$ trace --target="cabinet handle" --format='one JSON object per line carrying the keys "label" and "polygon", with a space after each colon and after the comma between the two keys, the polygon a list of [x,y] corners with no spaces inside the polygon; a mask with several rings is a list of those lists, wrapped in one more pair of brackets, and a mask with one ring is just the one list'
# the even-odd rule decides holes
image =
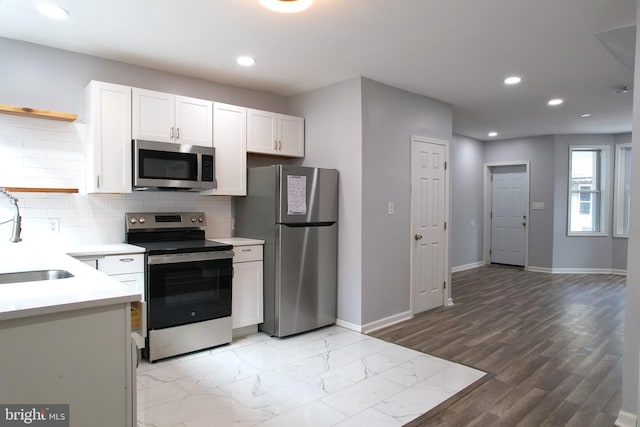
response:
{"label": "cabinet handle", "polygon": [[177,141],[180,137],[180,128],[176,128],[176,139]]}
{"label": "cabinet handle", "polygon": [[133,262],[134,260],[134,258],[120,258],[119,261],[124,262]]}
{"label": "cabinet handle", "polygon": [[96,188],[100,188],[100,177],[98,174],[96,177]]}
{"label": "cabinet handle", "polygon": [[277,150],[277,142],[275,139],[273,142],[273,149],[276,150]]}
{"label": "cabinet handle", "polygon": [[170,139],[174,139],[174,129],[172,126],[170,129]]}
{"label": "cabinet handle", "polygon": [[282,144],[281,141],[278,141],[279,148],[278,148],[281,152],[282,148]]}
{"label": "cabinet handle", "polygon": [[253,250],[251,249],[241,249],[242,252],[250,252]]}

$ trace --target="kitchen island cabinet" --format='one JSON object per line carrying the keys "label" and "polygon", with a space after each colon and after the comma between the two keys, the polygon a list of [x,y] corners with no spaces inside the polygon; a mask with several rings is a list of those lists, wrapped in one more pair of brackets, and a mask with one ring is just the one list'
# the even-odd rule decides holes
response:
{"label": "kitchen island cabinet", "polygon": [[248,109],[247,116],[247,152],[254,153],[291,157],[304,157],[304,118],[253,109]]}
{"label": "kitchen island cabinet", "polygon": [[30,281],[0,284],[0,365],[0,401],[4,404],[36,405],[41,404],[69,404],[70,427],[95,426],[136,426],[135,391],[136,393],[135,353],[130,335],[130,304],[140,299],[141,295],[78,261],[53,249],[21,243],[0,245],[0,256],[5,261],[0,266],[0,274],[44,270],[63,270],[70,273],[71,277],[52,280]]}
{"label": "kitchen island cabinet", "polygon": [[137,139],[212,147],[212,101],[137,88],[132,88],[132,138]]}

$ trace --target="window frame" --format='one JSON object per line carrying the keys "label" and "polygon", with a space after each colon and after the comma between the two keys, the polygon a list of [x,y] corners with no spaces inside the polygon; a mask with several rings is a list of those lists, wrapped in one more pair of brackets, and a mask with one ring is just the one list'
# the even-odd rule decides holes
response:
{"label": "window frame", "polygon": [[[570,145],[569,148],[567,182],[567,201],[566,228],[567,236],[576,237],[609,236],[608,219],[610,208],[608,192],[609,181],[608,172],[609,146],[605,145]],[[595,181],[598,189],[587,192],[592,194],[591,201],[591,212],[593,216],[597,212],[600,231],[571,231],[571,214],[572,194],[577,194],[579,199],[583,191],[572,191],[572,164],[573,158],[572,154],[577,151],[599,151],[599,163],[597,166]],[[594,211],[594,197],[598,199],[599,203],[598,209]],[[581,203],[578,203],[578,210]]]}
{"label": "window frame", "polygon": [[[625,206],[625,201],[626,187],[625,176],[627,171],[624,162],[625,158],[622,156],[622,152],[627,148],[631,149],[632,154],[632,143],[621,143],[615,145],[615,162],[614,171],[615,169],[614,186],[613,221],[613,237],[624,238],[628,238],[628,229],[626,234],[623,229],[624,225],[625,210],[629,210],[630,206]],[[628,212],[626,217],[630,218]]]}

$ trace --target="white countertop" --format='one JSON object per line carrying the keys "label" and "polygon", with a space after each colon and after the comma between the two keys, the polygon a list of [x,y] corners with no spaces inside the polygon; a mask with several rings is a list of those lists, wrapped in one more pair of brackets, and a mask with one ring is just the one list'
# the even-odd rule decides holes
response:
{"label": "white countertop", "polygon": [[123,243],[121,244],[80,244],[65,246],[61,249],[68,255],[76,257],[81,256],[95,255],[96,256],[125,254],[142,253],[146,250],[139,246]]}
{"label": "white countertop", "polygon": [[54,269],[66,270],[73,274],[73,278],[15,283],[0,284],[0,320],[13,319],[38,315],[136,301],[142,296],[114,279],[63,253],[63,247],[57,250],[50,247],[44,247],[32,244],[7,242],[0,244],[0,273]]}
{"label": "white countertop", "polygon": [[257,245],[264,244],[266,241],[258,239],[253,239],[238,237],[226,237],[224,238],[213,238],[207,240],[215,241],[223,243],[230,244],[234,246],[240,246]]}

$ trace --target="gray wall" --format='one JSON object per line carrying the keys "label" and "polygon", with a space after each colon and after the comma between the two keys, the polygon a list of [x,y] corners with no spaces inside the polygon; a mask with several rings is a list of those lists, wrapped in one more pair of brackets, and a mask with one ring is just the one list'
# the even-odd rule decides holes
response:
{"label": "gray wall", "polygon": [[2,52],[2,65],[0,69],[0,92],[2,96],[2,103],[13,105],[72,113],[78,114],[78,121],[84,122],[84,88],[90,80],[97,80],[206,99],[266,110],[286,113],[286,98],[265,92],[224,85],[141,67],[119,62],[4,38],[0,38],[0,52]]}
{"label": "gray wall", "polygon": [[[559,269],[567,268],[574,269],[601,269],[608,270],[612,269],[613,240],[611,236],[612,228],[612,212],[614,169],[614,135],[557,135],[555,146],[555,173],[557,178],[555,185],[555,211],[553,248],[554,246],[553,269]],[[606,169],[606,195],[610,208],[607,213],[606,228],[609,236],[567,236],[568,184],[569,150],[570,145],[603,145],[609,147]],[[619,260],[618,265],[622,264],[622,260]]]}
{"label": "gray wall", "polygon": [[[362,324],[366,324],[410,310],[410,240],[411,136],[416,135],[450,141],[452,136],[452,114],[450,105],[424,96],[414,94],[367,79],[362,79],[362,214],[362,265],[363,307]],[[393,202],[395,207],[393,216],[387,213],[387,202]]]}
{"label": "gray wall", "polygon": [[[626,412],[633,416],[638,416],[638,394],[640,386],[640,359],[639,355],[640,345],[640,309],[640,262],[640,221],[630,221],[628,244],[628,255],[624,338],[622,403],[621,412]],[[631,218],[637,218],[640,211],[640,156],[632,154],[631,177]],[[632,135],[633,145],[638,146],[640,142],[640,84],[634,84]],[[640,33],[637,26],[636,31],[634,81],[640,83]],[[636,0],[636,22],[640,22],[640,0]]]}
{"label": "gray wall", "polygon": [[289,98],[289,110],[293,114],[305,117],[305,154],[303,165],[338,169],[339,173],[338,297],[338,319],[360,326],[362,317],[362,226],[362,139],[361,78],[355,78],[309,93]]}
{"label": "gray wall", "polygon": [[530,203],[537,202],[544,202],[545,206],[544,210],[530,210],[528,255],[529,267],[536,267],[548,269],[552,268],[553,257],[554,185],[554,165],[555,143],[553,135],[510,140],[486,142],[484,149],[484,162],[507,162],[530,161]]}
{"label": "gray wall", "polygon": [[483,262],[483,176],[484,160],[483,155],[484,143],[464,136],[454,134],[452,139],[450,153],[450,177],[452,206],[451,219],[451,264],[452,268]]}

